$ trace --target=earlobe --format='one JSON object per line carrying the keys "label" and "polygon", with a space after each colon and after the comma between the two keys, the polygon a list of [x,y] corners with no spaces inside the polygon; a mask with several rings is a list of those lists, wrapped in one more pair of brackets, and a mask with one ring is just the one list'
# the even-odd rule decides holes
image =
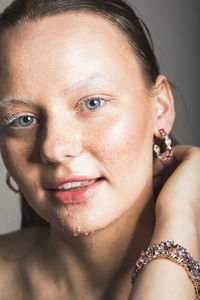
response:
{"label": "earlobe", "polygon": [[160,128],[165,128],[165,130],[169,133],[170,133],[173,126],[174,121],[175,117],[174,101],[173,97],[168,81],[166,77],[162,75],[159,75],[154,86],[153,91],[156,110],[155,108],[155,128],[154,133],[156,136],[160,136],[159,129]]}

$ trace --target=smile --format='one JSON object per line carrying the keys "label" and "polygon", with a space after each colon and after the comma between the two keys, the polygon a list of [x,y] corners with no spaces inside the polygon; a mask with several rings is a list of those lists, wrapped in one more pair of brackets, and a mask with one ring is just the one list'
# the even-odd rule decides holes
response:
{"label": "smile", "polygon": [[56,191],[57,190],[62,191],[69,191],[84,187],[85,187],[94,183],[98,181],[100,179],[95,179],[97,180],[80,181],[69,182],[61,185],[57,187]]}
{"label": "smile", "polygon": [[76,181],[67,182],[56,186],[55,188],[51,189],[49,189],[49,191],[54,200],[59,203],[72,205],[74,204],[85,203],[94,196],[96,192],[99,185],[103,182],[105,178],[101,177],[100,178],[88,180]]}

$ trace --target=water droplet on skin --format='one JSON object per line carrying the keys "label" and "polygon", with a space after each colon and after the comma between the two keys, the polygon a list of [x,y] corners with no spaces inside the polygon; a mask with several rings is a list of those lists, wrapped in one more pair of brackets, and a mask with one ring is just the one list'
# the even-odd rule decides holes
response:
{"label": "water droplet on skin", "polygon": [[68,213],[70,211],[70,207],[69,206],[65,206],[65,207]]}
{"label": "water droplet on skin", "polygon": [[72,214],[71,209],[69,206],[65,206],[65,207],[67,211],[67,216],[73,218],[74,220],[75,216]]}

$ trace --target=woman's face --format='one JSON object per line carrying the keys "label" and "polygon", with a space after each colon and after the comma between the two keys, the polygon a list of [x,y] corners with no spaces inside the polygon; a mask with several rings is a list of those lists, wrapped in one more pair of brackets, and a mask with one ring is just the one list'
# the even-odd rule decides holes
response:
{"label": "woman's face", "polygon": [[[53,225],[75,233],[79,232],[88,233],[107,226],[121,217],[124,213],[133,208],[139,212],[152,192],[152,141],[155,122],[155,106],[147,90],[138,60],[130,50],[126,39],[117,28],[101,17],[84,13],[68,13],[25,24],[6,32],[1,38],[1,44],[0,101],[0,126],[1,152],[8,171],[18,184],[20,189],[31,206],[44,218]],[[74,183],[83,185],[77,188]]]}

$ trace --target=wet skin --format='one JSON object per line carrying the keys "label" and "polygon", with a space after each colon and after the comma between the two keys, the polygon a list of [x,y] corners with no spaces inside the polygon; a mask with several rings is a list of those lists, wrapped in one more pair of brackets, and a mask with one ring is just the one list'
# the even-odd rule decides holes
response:
{"label": "wet skin", "polygon": [[[1,106],[0,117],[1,122],[12,115],[31,116],[30,125],[25,127],[19,124],[19,119],[6,126],[1,126],[1,151],[9,171],[18,184],[22,192],[36,211],[51,223],[57,225],[62,218],[65,227],[70,230],[93,231],[106,226],[126,212],[132,205],[136,205],[142,194],[151,194],[152,158],[152,139],[155,122],[154,110],[155,106],[146,88],[138,60],[129,49],[129,45],[123,36],[119,34],[118,30],[101,18],[96,23],[96,16],[90,16],[82,14],[63,16],[57,16],[47,19],[34,23],[30,22],[10,31],[3,39],[4,44],[3,57],[6,62],[3,66],[3,74],[0,79],[1,84],[0,99],[8,101]],[[77,175],[91,178],[104,177],[104,181],[96,189],[95,194],[79,205],[57,205],[45,187],[57,179],[64,178],[71,175]],[[89,111],[90,103],[82,100],[98,98],[95,108]],[[10,99],[22,99],[26,101],[16,103],[8,103]],[[74,216],[73,220],[69,217],[69,212]]]}
{"label": "wet skin", "polygon": [[[161,77],[154,92],[147,88],[141,66],[122,33],[106,20],[101,17],[84,13],[69,13],[65,15],[55,16],[21,25],[4,33],[1,38],[0,104],[0,122],[1,152],[8,171],[15,180],[29,203],[37,212],[51,224],[51,236],[50,243],[48,232],[44,234],[39,248],[16,269],[23,268],[24,282],[29,278],[36,295],[41,295],[43,288],[41,282],[53,287],[56,279],[48,281],[54,274],[55,267],[65,290],[60,294],[56,285],[50,296],[65,299],[67,294],[78,300],[85,290],[91,299],[97,299],[96,293],[102,293],[120,265],[120,285],[113,282],[115,289],[110,286],[112,293],[118,286],[118,296],[122,295],[127,298],[130,288],[130,272],[140,248],[147,243],[152,234],[154,217],[154,204],[152,192],[152,147],[153,135],[158,133],[158,128],[163,127],[169,132],[173,122],[173,102],[165,79]],[[98,186],[88,192],[79,204],[69,203],[64,204],[58,203],[53,195],[47,188],[51,184],[70,176],[83,176],[89,178],[103,178]],[[75,298],[73,293],[77,288],[74,276],[82,283]],[[140,230],[136,229],[136,223],[140,218]],[[80,247],[80,239],[84,240],[84,247]],[[18,253],[24,249],[23,241]],[[94,281],[101,290],[96,289]],[[30,297],[29,289],[26,294]],[[22,286],[18,281],[17,286]],[[79,239],[73,238],[78,235]]]}

